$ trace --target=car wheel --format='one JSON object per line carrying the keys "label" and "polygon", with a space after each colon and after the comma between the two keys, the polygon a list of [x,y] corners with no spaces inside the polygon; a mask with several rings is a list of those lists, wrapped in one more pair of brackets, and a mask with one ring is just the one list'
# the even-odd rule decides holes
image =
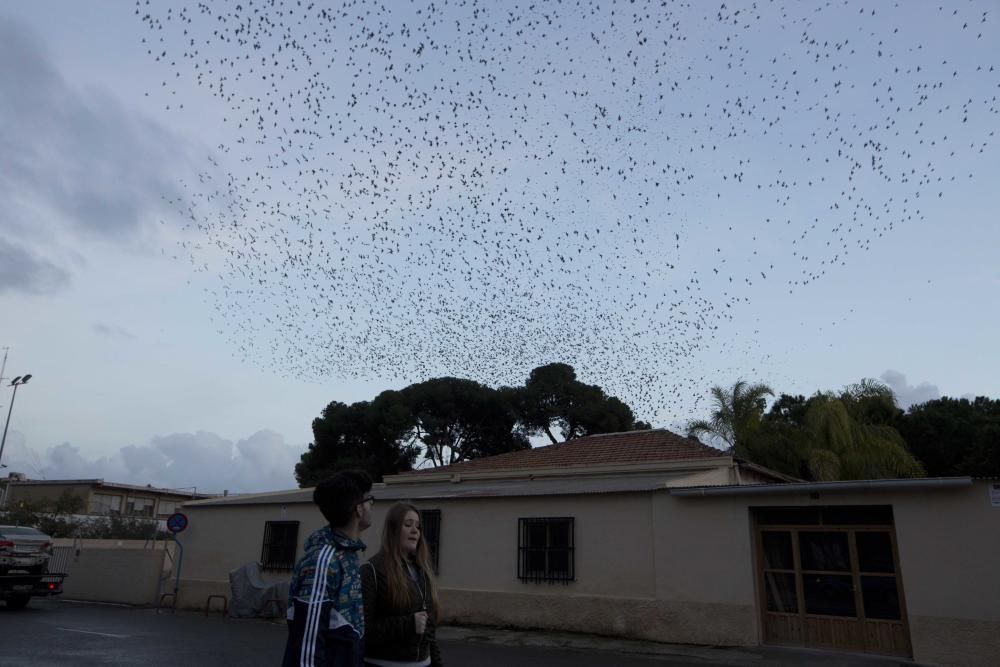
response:
{"label": "car wheel", "polygon": [[22,609],[27,606],[30,600],[30,595],[16,595],[8,598],[6,601],[6,607],[10,610],[15,610]]}

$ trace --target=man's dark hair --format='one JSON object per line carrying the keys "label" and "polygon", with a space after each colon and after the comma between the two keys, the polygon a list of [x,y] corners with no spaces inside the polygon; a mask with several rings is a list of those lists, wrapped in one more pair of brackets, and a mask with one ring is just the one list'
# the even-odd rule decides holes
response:
{"label": "man's dark hair", "polygon": [[313,500],[332,527],[346,526],[350,522],[351,516],[355,508],[372,488],[372,479],[366,472],[358,470],[340,471],[319,483],[314,490]]}

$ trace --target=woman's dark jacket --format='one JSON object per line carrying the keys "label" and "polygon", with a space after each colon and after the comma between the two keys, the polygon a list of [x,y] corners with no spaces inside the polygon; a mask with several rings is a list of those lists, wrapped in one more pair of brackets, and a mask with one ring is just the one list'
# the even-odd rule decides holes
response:
{"label": "woman's dark jacket", "polygon": [[[406,580],[411,587],[410,602],[402,607],[392,606],[389,600],[388,584],[383,553],[378,553],[361,567],[365,623],[365,657],[388,660],[419,662],[431,656],[431,667],[441,667],[442,663],[435,635],[436,623],[427,576],[417,567],[417,582],[406,574]],[[421,635],[416,634],[414,614],[423,610],[427,611],[428,617],[425,632]],[[405,575],[407,567],[403,564]]]}

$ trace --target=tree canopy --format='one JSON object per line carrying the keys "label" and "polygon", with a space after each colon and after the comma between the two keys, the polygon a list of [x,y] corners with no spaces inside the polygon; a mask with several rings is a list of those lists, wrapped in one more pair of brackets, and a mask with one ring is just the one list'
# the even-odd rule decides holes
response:
{"label": "tree canopy", "polygon": [[553,443],[558,442],[554,430],[565,440],[592,434],[651,427],[645,422],[636,422],[630,407],[597,386],[579,382],[572,366],[556,363],[534,368],[524,386],[492,388],[469,379],[442,377],[412,384],[402,390],[383,392],[370,402],[364,401],[349,405],[336,401],[329,404],[312,424],[314,439],[294,469],[300,486],[309,486],[339,470],[361,467],[379,481],[383,476],[411,470],[421,458],[436,466],[528,448],[531,436],[544,435]]}
{"label": "tree canopy", "polygon": [[558,428],[563,441],[591,434],[625,431],[648,425],[636,422],[631,408],[619,399],[607,395],[598,385],[589,385],[577,380],[573,366],[561,363],[554,363],[534,368],[523,388],[515,391],[515,398],[518,402],[519,422],[528,435],[545,434],[553,444],[559,442],[551,429]]}
{"label": "tree canopy", "polygon": [[314,439],[295,467],[295,474],[300,486],[311,486],[339,470],[357,468],[365,470],[379,481],[383,475],[411,470],[421,450],[414,441],[412,414],[401,392],[387,391],[380,394],[371,402],[363,401],[349,405],[332,401],[312,424]]}
{"label": "tree canopy", "polygon": [[929,476],[975,475],[982,476],[1000,476],[1000,400],[978,397],[972,399],[944,397],[913,406],[898,419],[898,429],[914,454],[923,462]]}
{"label": "tree canopy", "polygon": [[[689,422],[687,431],[740,457],[794,477],[819,481],[957,475],[1000,476],[1000,400],[939,398],[901,410],[891,389],[877,380],[866,379],[837,391],[818,391],[811,396],[780,394],[767,409],[771,386],[739,380],[730,387],[711,387],[712,408],[708,418]],[[636,420],[630,407],[598,386],[579,381],[572,366],[556,362],[532,369],[523,386],[492,388],[469,379],[450,377],[434,378],[351,405],[332,401],[312,423],[314,438],[294,470],[300,486],[309,486],[340,469],[363,468],[379,481],[383,476],[410,470],[422,461],[439,466],[531,447],[531,438],[543,437],[554,443],[587,435],[650,428],[650,424]]]}
{"label": "tree canopy", "polygon": [[689,434],[713,436],[726,443],[732,453],[788,475],[819,481],[924,476],[923,466],[908,448],[895,425],[901,414],[891,390],[881,383],[867,379],[836,392],[818,392],[808,399],[802,396],[781,395],[766,414],[765,396],[773,393],[768,386],[737,382],[730,391],[717,386],[712,389],[714,408],[710,419],[690,422]]}
{"label": "tree canopy", "polygon": [[530,444],[523,434],[514,432],[517,422],[516,399],[510,390],[495,390],[471,380],[445,377],[411,385],[401,392],[408,407],[414,437],[423,443],[425,456],[436,466],[528,448]]}

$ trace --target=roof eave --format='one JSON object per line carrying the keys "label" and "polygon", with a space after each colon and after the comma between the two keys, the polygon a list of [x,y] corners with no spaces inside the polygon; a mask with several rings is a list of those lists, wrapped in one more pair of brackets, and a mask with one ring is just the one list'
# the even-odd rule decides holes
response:
{"label": "roof eave", "polygon": [[213,506],[232,505],[273,504],[282,496],[287,496],[281,501],[288,504],[301,503],[312,503],[314,487],[299,488],[250,494],[234,494],[226,496],[217,496],[183,503],[184,508]]}
{"label": "roof eave", "polygon": [[89,479],[43,480],[12,480],[5,477],[1,482],[14,486],[88,486],[96,488],[141,492],[163,495],[168,495],[182,498],[199,499],[213,498],[212,494],[203,494],[159,487],[134,485],[125,483],[109,482],[99,478]]}
{"label": "roof eave", "polygon": [[958,488],[972,486],[973,480],[969,477],[947,477],[945,478],[924,478],[840,481],[832,482],[804,482],[777,484],[733,485],[728,486],[673,488],[668,491],[673,495],[683,497],[729,496],[767,495],[821,492],[844,492],[869,490],[890,491],[897,490]]}
{"label": "roof eave", "polygon": [[734,457],[734,461],[744,468],[772,478],[779,481],[789,483],[802,483],[808,481],[803,479],[790,476],[741,458]]}
{"label": "roof eave", "polygon": [[724,455],[693,459],[685,459],[669,461],[646,461],[631,463],[607,464],[582,464],[509,468],[502,468],[491,470],[468,471],[454,470],[437,473],[429,471],[421,471],[385,476],[383,481],[388,485],[437,483],[449,481],[503,479],[550,477],[589,476],[622,473],[632,473],[678,471],[719,468],[731,466],[733,462],[732,457]]}

